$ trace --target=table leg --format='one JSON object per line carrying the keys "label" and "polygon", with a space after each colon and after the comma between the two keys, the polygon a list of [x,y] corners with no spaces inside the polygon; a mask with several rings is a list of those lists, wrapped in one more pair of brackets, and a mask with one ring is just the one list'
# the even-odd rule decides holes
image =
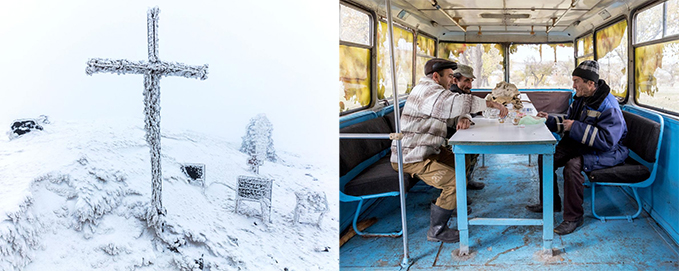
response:
{"label": "table leg", "polygon": [[455,154],[455,165],[456,183],[457,205],[457,222],[460,238],[460,255],[469,255],[469,246],[468,223],[467,205],[466,176],[465,154]]}
{"label": "table leg", "polygon": [[543,154],[543,204],[543,253],[553,257],[552,248],[552,244],[554,232],[553,233],[554,225],[554,200],[553,187],[554,183],[553,174],[554,170],[553,165],[553,154]]}

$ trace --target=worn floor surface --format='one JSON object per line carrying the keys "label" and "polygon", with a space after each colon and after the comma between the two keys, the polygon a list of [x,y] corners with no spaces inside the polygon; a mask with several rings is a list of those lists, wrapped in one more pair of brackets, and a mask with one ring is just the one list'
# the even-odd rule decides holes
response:
{"label": "worn floor surface", "polygon": [[[600,221],[591,215],[591,188],[585,188],[585,224],[570,235],[560,236],[555,234],[553,245],[555,256],[545,259],[539,256],[542,244],[542,226],[469,226],[471,257],[464,259],[453,257],[452,251],[459,248],[459,243],[447,244],[426,241],[426,233],[429,223],[429,202],[438,196],[439,190],[431,188],[421,182],[407,195],[408,247],[412,264],[407,270],[618,270],[679,270],[679,251],[676,245],[645,211],[632,222],[626,220]],[[532,156],[532,166],[527,155],[486,155],[485,168],[480,161],[473,178],[486,184],[485,189],[478,191],[468,191],[473,203],[471,217],[541,218],[541,214],[531,213],[524,208],[525,204],[537,202],[538,190],[536,156]],[[369,238],[355,237],[340,248],[340,270],[399,270],[404,251],[402,238]],[[615,215],[624,212],[631,214],[637,210],[635,200],[618,188],[603,188],[597,187],[597,211],[599,215]],[[376,217],[380,220],[367,231],[392,231],[401,227],[398,199],[394,197],[381,202],[370,210],[366,217]],[[559,169],[558,174],[560,192],[563,196],[563,178]],[[562,222],[562,213],[555,213],[555,226]],[[448,225],[456,228],[456,220],[451,220]]]}

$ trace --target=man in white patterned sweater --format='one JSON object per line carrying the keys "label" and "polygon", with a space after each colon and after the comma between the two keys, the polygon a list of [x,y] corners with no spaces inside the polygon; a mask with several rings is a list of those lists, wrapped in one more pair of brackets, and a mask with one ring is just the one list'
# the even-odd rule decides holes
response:
{"label": "man in white patterned sweater", "polygon": [[[456,206],[456,197],[454,155],[442,145],[446,142],[447,124],[451,123],[455,117],[460,116],[456,126],[457,130],[469,128],[471,123],[470,112],[478,112],[490,107],[500,109],[500,116],[507,116],[508,110],[499,103],[489,101],[469,94],[454,93],[449,90],[453,80],[453,72],[457,67],[457,63],[444,59],[436,58],[428,61],[424,69],[425,75],[413,89],[408,97],[401,116],[403,161],[403,168],[404,172],[423,181],[427,184],[443,190],[436,202],[431,204],[430,227],[427,233],[427,240],[439,242],[459,242],[459,231],[447,227],[447,222],[454,213]],[[396,141],[392,141],[391,151],[392,168],[398,170]]]}

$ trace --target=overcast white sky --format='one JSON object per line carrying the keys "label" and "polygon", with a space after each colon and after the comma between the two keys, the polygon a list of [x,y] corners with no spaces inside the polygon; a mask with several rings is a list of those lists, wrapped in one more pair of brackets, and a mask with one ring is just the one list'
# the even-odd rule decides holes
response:
{"label": "overcast white sky", "polygon": [[274,126],[274,138],[277,148],[302,153],[324,153],[327,159],[336,159],[338,151],[337,105],[336,84],[338,71],[337,28],[338,4],[333,1],[300,0],[218,1],[147,1],[143,0],[93,1],[24,1],[0,2],[0,129],[2,138],[14,119],[48,115],[52,121],[69,121],[99,119],[136,119],[143,125],[143,75],[118,75],[105,73],[86,76],[85,69],[88,58],[128,59],[132,61],[147,60],[147,9],[159,5],[159,58],[163,61],[181,62],[190,65],[209,64],[208,80],[203,81],[178,77],[164,77],[161,81],[161,128],[186,129],[218,135],[239,143],[249,119],[259,113],[265,113]]}

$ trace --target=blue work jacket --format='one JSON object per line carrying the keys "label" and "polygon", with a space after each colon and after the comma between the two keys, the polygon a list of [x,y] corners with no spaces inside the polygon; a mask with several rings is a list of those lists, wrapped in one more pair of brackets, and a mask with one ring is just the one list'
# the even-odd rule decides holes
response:
{"label": "blue work jacket", "polygon": [[549,129],[554,132],[563,132],[563,119],[574,120],[570,130],[564,134],[563,140],[573,140],[580,143],[580,152],[583,157],[583,171],[588,172],[621,164],[628,157],[629,149],[621,144],[627,133],[627,126],[616,99],[610,92],[610,89],[604,80],[598,80],[597,89],[593,97],[575,97],[565,117],[550,115],[546,123]]}

